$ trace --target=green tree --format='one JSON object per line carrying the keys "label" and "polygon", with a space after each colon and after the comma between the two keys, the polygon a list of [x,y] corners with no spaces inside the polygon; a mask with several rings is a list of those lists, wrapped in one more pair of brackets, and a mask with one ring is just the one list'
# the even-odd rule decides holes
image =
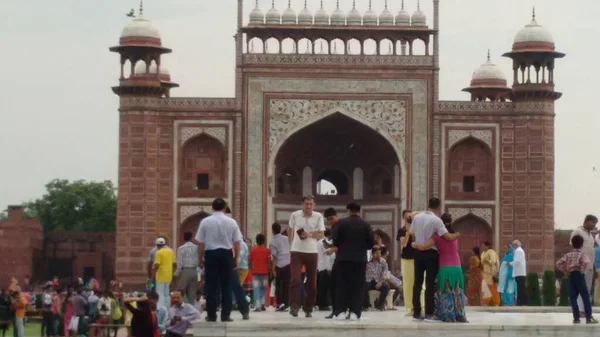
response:
{"label": "green tree", "polygon": [[569,306],[568,282],[568,277],[563,277],[560,284],[560,289],[559,306]]}
{"label": "green tree", "polygon": [[530,307],[531,306],[541,306],[542,302],[540,289],[539,278],[537,273],[528,273],[526,279],[526,289]]}
{"label": "green tree", "polygon": [[55,179],[46,185],[47,192],[40,198],[24,205],[29,215],[39,218],[46,231],[114,231],[116,219],[116,189],[110,181],[98,182],[87,182],[83,180],[73,181]]}
{"label": "green tree", "polygon": [[550,270],[545,270],[543,276],[543,281],[542,286],[543,302],[542,300],[544,306],[556,306],[557,299],[556,292],[556,279],[554,271]]}

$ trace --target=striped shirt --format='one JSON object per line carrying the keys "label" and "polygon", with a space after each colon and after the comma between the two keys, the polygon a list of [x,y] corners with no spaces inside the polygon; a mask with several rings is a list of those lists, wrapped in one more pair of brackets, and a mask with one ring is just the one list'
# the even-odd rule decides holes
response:
{"label": "striped shirt", "polygon": [[186,242],[186,243],[179,247],[177,251],[177,269],[175,273],[176,277],[180,273],[182,269],[196,269],[199,263],[198,264],[199,255],[198,248],[195,243],[190,242]]}

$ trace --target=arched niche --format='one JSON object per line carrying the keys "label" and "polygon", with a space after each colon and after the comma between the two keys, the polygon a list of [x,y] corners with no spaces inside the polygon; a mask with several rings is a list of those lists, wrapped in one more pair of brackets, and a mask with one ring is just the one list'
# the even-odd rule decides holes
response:
{"label": "arched niche", "polygon": [[460,233],[460,239],[459,241],[461,261],[466,268],[469,264],[469,259],[472,254],[472,249],[477,246],[478,247],[485,241],[493,242],[492,237],[491,225],[484,220],[472,214],[468,214],[458,219],[455,219],[452,225],[454,230]]}
{"label": "arched niche", "polygon": [[[348,178],[345,173],[340,170],[336,169],[327,169],[320,174],[317,179],[317,195],[349,195],[349,186],[350,186]],[[328,188],[324,188],[324,186],[330,186],[325,184],[327,183],[332,184],[334,188],[330,189]]]}
{"label": "arched niche", "polygon": [[179,197],[214,197],[226,195],[227,166],[226,163],[227,159],[226,150],[222,143],[218,140],[206,134],[201,134],[186,141],[183,145],[179,166]]}
{"label": "arched niche", "polygon": [[494,162],[494,158],[488,145],[479,139],[470,136],[455,143],[448,151],[447,161],[446,198],[456,200],[490,200],[494,198],[495,167]]}
{"label": "arched niche", "polygon": [[376,167],[370,170],[367,181],[368,181],[368,189],[369,195],[374,196],[389,196],[393,195],[394,190],[393,175],[387,168],[381,167]]}
{"label": "arched niche", "polygon": [[302,190],[301,187],[301,180],[299,175],[297,171],[290,167],[285,167],[278,172],[276,180],[276,189],[277,195],[282,195],[297,196],[301,195]]}
{"label": "arched niche", "polygon": [[179,243],[184,243],[183,234],[186,232],[191,232],[194,238],[196,236],[199,225],[202,220],[210,215],[205,212],[200,212],[193,215],[184,220],[180,226],[180,231],[179,229],[178,237]]}

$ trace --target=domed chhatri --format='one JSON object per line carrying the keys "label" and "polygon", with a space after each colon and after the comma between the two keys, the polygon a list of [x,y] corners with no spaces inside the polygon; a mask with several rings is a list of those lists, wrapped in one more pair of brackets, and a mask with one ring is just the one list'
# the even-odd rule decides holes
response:
{"label": "domed chhatri", "polygon": [[535,8],[533,8],[532,21],[518,32],[514,39],[513,47],[513,51],[521,51],[525,50],[540,51],[555,51],[555,45],[554,40],[550,32],[544,27],[538,24],[536,20]]}
{"label": "domed chhatri", "polygon": [[489,87],[494,86],[506,87],[507,83],[506,77],[500,68],[495,64],[491,62],[491,57],[490,52],[488,49],[487,61],[475,70],[472,76],[471,85],[472,87],[482,85]]}
{"label": "domed chhatri", "polygon": [[272,6],[269,10],[266,15],[266,24],[281,24],[281,16],[280,14],[275,7],[275,2],[276,1],[272,0]]}
{"label": "domed chhatri", "polygon": [[295,12],[291,7],[291,0],[288,0],[288,7],[284,12],[282,16],[282,24],[286,24],[288,25],[297,23],[297,17]]}
{"label": "domed chhatri", "polygon": [[374,10],[372,8],[372,0],[369,0],[369,8],[365,13],[363,17],[363,24],[366,25],[377,25],[378,23],[378,17]]}
{"label": "domed chhatri", "polygon": [[120,45],[137,45],[154,46],[161,47],[161,38],[158,29],[153,26],[152,23],[143,17],[143,3],[141,2],[138,16],[125,26],[122,30],[120,37]]}
{"label": "domed chhatri", "polygon": [[337,6],[333,13],[331,15],[330,19],[331,25],[345,25],[346,23],[346,17],[344,12],[340,9],[339,4],[339,0],[337,2]]}
{"label": "domed chhatri", "polygon": [[298,24],[303,25],[312,25],[313,23],[313,16],[310,10],[308,9],[307,4],[307,0],[305,0],[304,4],[304,8],[301,11],[298,16]]}
{"label": "domed chhatri", "polygon": [[404,9],[404,0],[402,0],[401,9],[397,14],[395,18],[395,25],[398,26],[410,26],[411,22],[411,17],[409,13]]}
{"label": "domed chhatri", "polygon": [[379,24],[383,26],[393,26],[394,24],[394,18],[393,14],[389,11],[388,6],[388,0],[385,0],[385,6],[383,11],[382,12],[379,17]]}
{"label": "domed chhatri", "polygon": [[417,9],[413,14],[411,18],[411,25],[414,26],[419,26],[423,27],[427,26],[426,16],[425,15],[420,9],[420,0],[419,0],[417,4]]}
{"label": "domed chhatri", "polygon": [[323,4],[323,0],[321,0],[321,5],[319,10],[315,13],[314,22],[315,25],[329,25],[329,16],[325,10],[324,9]]}
{"label": "domed chhatri", "polygon": [[257,24],[255,25],[260,25],[264,24],[265,19],[265,15],[264,14],[260,9],[258,4],[258,0],[256,0],[256,5],[255,7],[250,14],[249,19],[249,23],[250,25]]}
{"label": "domed chhatri", "polygon": [[362,16],[358,10],[356,8],[356,0],[354,0],[353,3],[353,7],[350,11],[347,16],[347,24],[350,25],[361,25],[362,23]]}

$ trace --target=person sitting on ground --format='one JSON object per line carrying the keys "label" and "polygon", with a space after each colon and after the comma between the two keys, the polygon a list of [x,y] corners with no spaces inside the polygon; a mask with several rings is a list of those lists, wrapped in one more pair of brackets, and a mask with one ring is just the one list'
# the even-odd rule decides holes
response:
{"label": "person sitting on ground", "polygon": [[378,299],[374,303],[375,308],[381,310],[386,310],[386,302],[387,296],[390,290],[389,279],[388,281],[387,275],[389,271],[387,263],[382,257],[381,247],[376,246],[371,249],[371,255],[372,259],[367,263],[366,270],[366,298],[369,300],[368,291],[372,290],[376,290],[380,292]]}
{"label": "person sitting on ground", "polygon": [[583,301],[586,320],[586,324],[596,324],[599,322],[592,315],[592,309],[590,295],[585,280],[585,273],[592,267],[591,260],[586,254],[581,251],[584,243],[583,236],[576,235],[571,238],[571,243],[574,250],[566,254],[556,263],[557,269],[568,274],[569,296],[574,318],[573,323],[576,324],[580,323],[580,310],[577,299],[580,295]]}
{"label": "person sitting on ground", "polygon": [[159,304],[159,297],[158,293],[154,291],[150,291],[147,295],[148,300],[150,304],[152,310],[156,316],[156,323],[158,327],[160,334],[164,334],[166,328],[166,324],[169,318],[169,313],[167,308]]}

